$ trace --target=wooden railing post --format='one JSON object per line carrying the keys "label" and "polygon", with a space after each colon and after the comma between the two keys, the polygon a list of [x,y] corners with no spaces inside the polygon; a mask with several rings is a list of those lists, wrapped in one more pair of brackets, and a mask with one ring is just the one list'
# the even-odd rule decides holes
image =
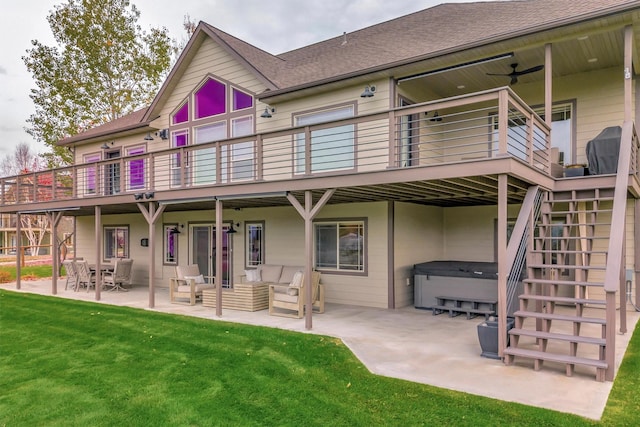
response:
{"label": "wooden railing post", "polygon": [[508,152],[508,125],[509,103],[509,98],[507,90],[500,90],[498,100],[498,105],[499,116],[498,118],[499,136],[498,155],[506,155]]}
{"label": "wooden railing post", "polygon": [[263,136],[260,134],[258,134],[256,140],[256,179],[260,181],[264,179],[264,159]]}
{"label": "wooden railing post", "polygon": [[396,136],[398,133],[398,121],[396,120],[395,111],[389,111],[388,119],[389,127],[389,146],[388,167],[392,168],[398,166],[397,157],[397,153]]}

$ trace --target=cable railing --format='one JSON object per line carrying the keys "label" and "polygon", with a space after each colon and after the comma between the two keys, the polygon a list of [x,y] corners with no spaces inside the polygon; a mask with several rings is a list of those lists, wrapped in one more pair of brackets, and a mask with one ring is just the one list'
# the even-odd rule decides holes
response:
{"label": "cable railing", "polygon": [[231,185],[250,182],[281,181],[325,175],[347,175],[373,171],[430,166],[504,157],[516,158],[546,173],[550,172],[549,153],[550,129],[509,87],[485,91],[328,122],[285,129],[115,158],[0,179],[0,205],[22,204],[153,191],[177,190],[205,186]]}

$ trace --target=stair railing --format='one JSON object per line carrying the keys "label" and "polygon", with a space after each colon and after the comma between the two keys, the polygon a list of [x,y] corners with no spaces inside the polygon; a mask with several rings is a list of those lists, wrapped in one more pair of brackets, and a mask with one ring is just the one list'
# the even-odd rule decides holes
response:
{"label": "stair railing", "polygon": [[543,193],[538,186],[533,186],[528,189],[515,225],[507,246],[507,265],[509,272],[507,279],[507,310],[511,307],[521,276],[526,264],[527,247],[533,224],[535,224],[540,214],[543,196]]}
{"label": "stair railing", "polygon": [[[498,312],[507,313],[512,303],[522,271],[525,265],[528,242],[531,231],[532,217],[539,215],[542,197],[542,193],[538,186],[531,186],[528,190],[522,205],[515,225],[507,245],[507,249],[506,264],[508,273],[505,300],[507,305],[502,309],[499,308]],[[498,333],[505,338],[504,340],[499,340],[499,354],[502,355],[506,347],[506,321],[498,323]]]}
{"label": "stair railing", "polygon": [[[624,256],[626,211],[629,175],[632,168],[631,165],[632,151],[636,151],[638,143],[638,138],[633,121],[628,120],[623,123],[622,129],[612,212],[611,217],[611,227],[605,274],[604,289],[606,293],[606,342],[605,359],[608,365],[605,375],[606,381],[613,381],[615,374],[615,353],[616,291],[621,289],[624,293]],[[620,308],[621,329],[626,329],[626,307],[623,303]]]}

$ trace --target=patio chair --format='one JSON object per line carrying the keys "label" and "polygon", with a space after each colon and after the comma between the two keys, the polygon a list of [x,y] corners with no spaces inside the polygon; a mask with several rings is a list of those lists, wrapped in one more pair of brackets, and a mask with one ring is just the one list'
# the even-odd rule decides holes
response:
{"label": "patio chair", "polygon": [[65,290],[67,290],[70,284],[74,291],[78,285],[78,278],[76,266],[73,260],[65,260],[61,263],[65,267],[66,277]]}
{"label": "patio chair", "polygon": [[320,284],[321,273],[316,271],[312,272],[311,286],[305,286],[304,274],[300,271],[295,274],[292,281],[289,285],[285,285],[273,284],[269,285],[269,314],[279,316],[301,318],[304,313],[304,305],[306,301],[306,293],[311,289],[312,294],[313,308],[317,309],[319,314],[324,312],[324,286]]}
{"label": "patio chair", "polygon": [[85,286],[88,292],[91,286],[95,286],[95,276],[91,270],[87,261],[83,260],[74,262],[76,270],[77,276],[77,283],[75,288],[76,292],[80,287]]}
{"label": "patio chair", "polygon": [[122,286],[125,284],[129,284],[131,280],[131,273],[133,261],[132,259],[117,259],[115,261],[113,271],[108,271],[104,272],[103,282],[103,286],[107,287],[109,291],[128,291]]}
{"label": "patio chair", "polygon": [[[197,297],[202,297],[202,291],[206,289],[214,289],[215,285],[211,283],[206,283],[204,276],[200,273],[198,265],[193,264],[185,266],[176,266],[175,271],[175,277],[170,278],[170,303],[195,305]],[[184,301],[179,301],[179,299],[189,299],[188,303]]]}

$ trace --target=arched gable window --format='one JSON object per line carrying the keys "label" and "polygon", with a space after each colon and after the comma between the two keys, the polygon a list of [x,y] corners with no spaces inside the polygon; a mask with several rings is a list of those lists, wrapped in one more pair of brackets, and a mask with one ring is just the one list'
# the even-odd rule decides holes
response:
{"label": "arched gable window", "polygon": [[[254,96],[248,91],[243,90],[222,79],[208,75],[189,95],[170,116],[171,145],[173,148],[184,147],[191,144],[202,144],[255,133],[255,107]],[[216,159],[219,154],[222,158],[223,166],[222,180],[241,180],[252,179],[254,175],[255,144],[251,142],[244,142],[223,147],[221,153],[214,147],[190,150],[190,154],[184,158],[177,152],[172,160],[172,186],[212,184],[216,182]],[[186,168],[188,173],[181,173]]]}
{"label": "arched gable window", "polygon": [[211,78],[209,78],[194,94],[194,111],[195,119],[200,119],[225,113],[227,111],[226,104],[226,88],[225,84]]}

